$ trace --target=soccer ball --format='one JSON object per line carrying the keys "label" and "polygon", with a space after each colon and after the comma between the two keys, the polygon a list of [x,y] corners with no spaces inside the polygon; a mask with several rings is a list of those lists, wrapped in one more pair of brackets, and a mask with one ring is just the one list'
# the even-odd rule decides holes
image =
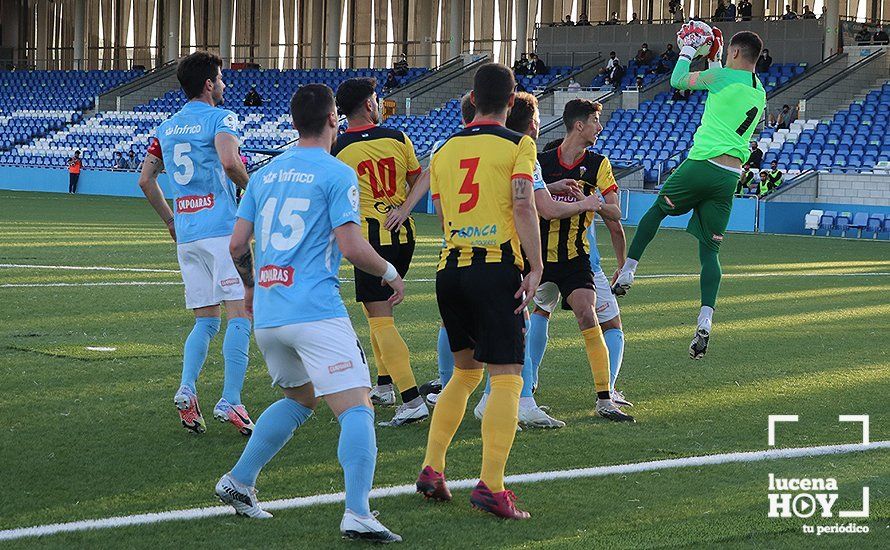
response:
{"label": "soccer ball", "polygon": [[709,51],[714,40],[714,33],[712,28],[707,24],[701,21],[697,21],[693,20],[683,25],[677,35],[677,40],[678,46],[681,50],[685,46],[697,43],[701,44],[696,50],[695,57],[706,55]]}

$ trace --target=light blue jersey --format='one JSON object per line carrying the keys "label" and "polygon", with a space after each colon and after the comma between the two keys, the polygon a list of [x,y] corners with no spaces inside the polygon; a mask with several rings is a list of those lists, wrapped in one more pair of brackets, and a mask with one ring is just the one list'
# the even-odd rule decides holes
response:
{"label": "light blue jersey", "polygon": [[533,191],[541,190],[547,188],[542,175],[542,171],[540,163],[536,159],[535,166],[533,176]]}
{"label": "light blue jersey", "polygon": [[233,229],[237,207],[235,197],[235,186],[226,176],[214,144],[216,134],[227,133],[238,137],[238,120],[236,115],[230,111],[214,107],[199,101],[190,101],[179,111],[158,127],[157,134],[166,168],[174,194],[175,230],[179,244],[210,238],[230,235]]}
{"label": "light blue jersey", "polygon": [[589,256],[592,273],[596,273],[602,271],[601,262],[601,256],[598,250],[596,239],[596,235],[595,220],[592,220],[588,229],[587,234],[590,247]]}
{"label": "light blue jersey", "polygon": [[295,147],[278,156],[252,176],[237,213],[238,217],[254,223],[256,280],[254,299],[254,320],[256,328],[269,328],[348,316],[340,294],[338,272],[342,256],[335,240],[334,229],[348,223],[360,224],[358,183],[355,171],[320,148]]}

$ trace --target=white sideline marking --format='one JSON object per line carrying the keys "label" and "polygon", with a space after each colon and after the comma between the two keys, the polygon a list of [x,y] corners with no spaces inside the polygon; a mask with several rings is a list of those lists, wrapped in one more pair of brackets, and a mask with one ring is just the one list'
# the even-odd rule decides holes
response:
{"label": "white sideline marking", "polygon": [[[35,288],[68,287],[115,286],[145,286],[168,285],[182,285],[182,281],[112,281],[106,282],[60,283],[10,283],[0,284],[0,288]],[[786,277],[856,277],[879,276],[890,276],[890,272],[870,272],[866,273],[807,273],[791,274],[787,273],[735,274],[723,274],[723,278],[747,278],[781,276]],[[651,275],[637,275],[635,279],[678,278],[698,278],[700,274],[655,274]],[[434,278],[422,278],[420,279],[409,279],[405,281],[409,283],[424,282],[436,282]],[[352,278],[341,278],[340,283],[355,283]]]}
{"label": "white sideline marking", "polygon": [[[509,484],[534,483],[544,481],[597,477],[679,468],[781,459],[843,454],[880,449],[890,449],[890,440],[872,442],[868,445],[851,444],[793,448],[697,456],[674,459],[566,470],[539,472],[507,476],[504,481]],[[162,522],[199,519],[234,514],[233,508],[227,506],[208,507],[177,510],[44,525],[0,531],[0,541],[51,535],[61,533],[151,524]],[[265,510],[281,510],[344,502],[346,493],[341,492],[269,501],[262,504]],[[412,484],[373,489],[370,494],[371,499],[414,494],[416,487]],[[448,482],[450,489],[465,489],[475,487],[478,479],[464,479]]]}
{"label": "white sideline marking", "polygon": [[21,268],[42,269],[65,270],[82,270],[105,271],[136,272],[163,273],[180,273],[179,270],[145,268],[128,268],[100,266],[70,266],[48,265],[18,264],[0,264],[0,268]]}

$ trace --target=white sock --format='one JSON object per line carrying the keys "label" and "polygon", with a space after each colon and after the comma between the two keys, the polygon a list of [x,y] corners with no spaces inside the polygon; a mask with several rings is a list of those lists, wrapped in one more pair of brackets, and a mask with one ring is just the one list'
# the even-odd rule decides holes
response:
{"label": "white sock", "polygon": [[520,397],[519,406],[524,409],[537,407],[537,405],[534,396],[528,397]]}
{"label": "white sock", "polygon": [[706,306],[702,306],[698,319],[697,324],[698,328],[703,328],[709,332],[710,332],[712,324],[712,319],[714,311],[713,307]]}
{"label": "white sock", "polygon": [[626,271],[634,273],[638,265],[638,261],[630,258],[626,258],[625,262],[622,268],[622,271]]}

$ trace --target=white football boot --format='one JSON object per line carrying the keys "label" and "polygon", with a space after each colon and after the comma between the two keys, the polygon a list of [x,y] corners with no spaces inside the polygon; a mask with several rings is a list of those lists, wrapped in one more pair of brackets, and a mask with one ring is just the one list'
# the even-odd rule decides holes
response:
{"label": "white football boot", "polygon": [[386,385],[375,385],[371,390],[369,396],[372,404],[376,406],[387,407],[395,406],[396,401],[396,397],[393,385],[391,383]]}
{"label": "white football boot", "polygon": [[343,538],[354,540],[361,540],[376,543],[385,544],[402,542],[401,536],[392,532],[376,519],[376,512],[367,517],[361,517],[347,508],[340,525],[340,531]]}
{"label": "white football boot", "polygon": [[226,473],[219,481],[216,486],[215,491],[218,498],[224,503],[233,507],[238,515],[244,516],[257,519],[267,519],[273,517],[272,514],[265,511],[260,508],[256,494],[256,489],[245,485],[239,482],[232,477],[230,473]]}
{"label": "white football boot", "polygon": [[635,405],[628,401],[625,397],[621,391],[615,390],[611,390],[611,399],[617,406],[622,407],[632,407]]}
{"label": "white football boot", "polygon": [[616,422],[635,422],[634,417],[627,414],[620,410],[611,399],[597,399],[596,404],[596,414],[605,419]]}
{"label": "white football boot", "polygon": [[613,294],[618,297],[624,296],[632,285],[634,281],[634,272],[627,270],[622,270],[619,274],[615,282],[611,288]]}
{"label": "white football boot", "polygon": [[524,407],[520,406],[519,411],[519,424],[526,428],[539,428],[548,429],[565,427],[565,422],[554,418],[549,415],[539,406],[534,406]]}
{"label": "white football boot", "polygon": [[403,404],[397,408],[394,416],[391,421],[378,423],[379,426],[386,427],[396,427],[425,420],[429,415],[429,408],[421,397],[411,402]]}

